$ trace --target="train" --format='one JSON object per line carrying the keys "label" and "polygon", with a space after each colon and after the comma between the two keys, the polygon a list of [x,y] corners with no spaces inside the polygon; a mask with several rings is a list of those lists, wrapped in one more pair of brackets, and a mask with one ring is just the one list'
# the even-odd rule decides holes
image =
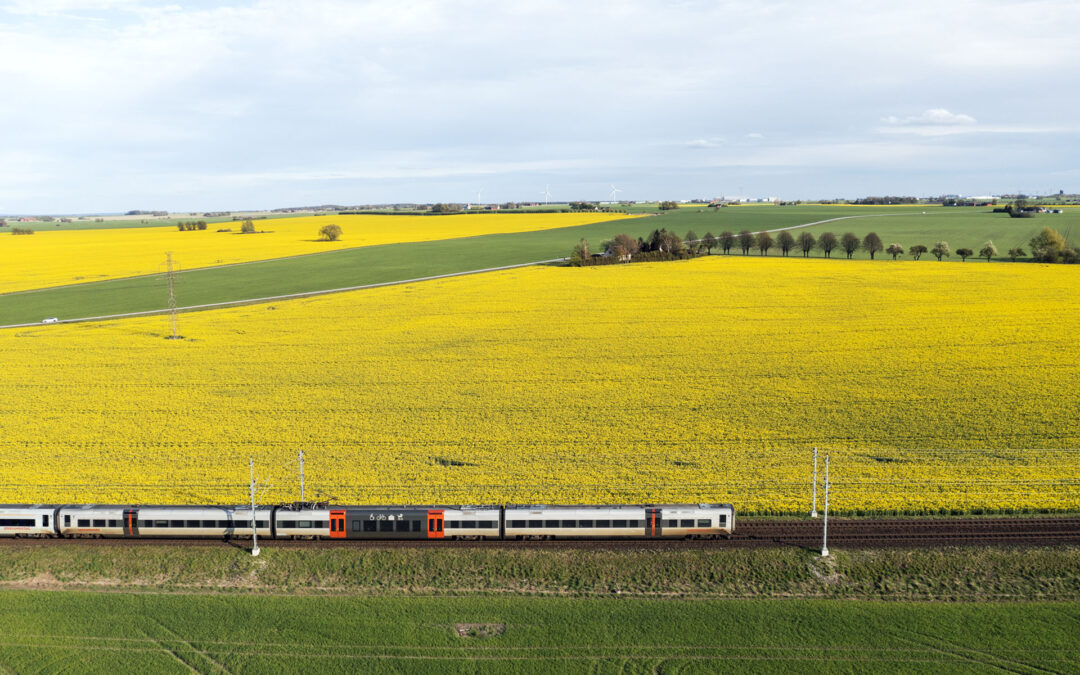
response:
{"label": "train", "polygon": [[174,505],[22,504],[0,505],[0,537],[79,538],[179,538],[224,539],[256,536],[268,539],[304,539],[325,540],[358,539],[416,539],[481,540],[722,538],[732,535],[736,516],[732,504],[582,505],[401,506],[342,506],[325,503],[296,502],[269,506]]}

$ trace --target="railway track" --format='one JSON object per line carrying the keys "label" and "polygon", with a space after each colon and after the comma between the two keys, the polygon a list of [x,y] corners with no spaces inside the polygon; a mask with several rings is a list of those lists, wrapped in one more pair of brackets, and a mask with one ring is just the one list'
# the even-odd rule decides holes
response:
{"label": "railway track", "polygon": [[[1070,517],[1022,518],[919,518],[878,520],[856,519],[830,519],[828,545],[832,548],[888,548],[979,545],[1080,545],[1080,518]],[[351,548],[382,549],[403,547],[421,549],[466,548],[541,549],[646,550],[712,549],[791,546],[816,549],[822,544],[822,521],[807,520],[765,521],[743,520],[737,523],[736,531],[729,539],[711,540],[561,540],[527,541],[377,540],[263,540],[263,546],[282,548]],[[136,539],[22,539],[0,538],[0,546],[84,546],[88,547],[173,545],[248,548],[251,539],[207,540],[174,538]]]}

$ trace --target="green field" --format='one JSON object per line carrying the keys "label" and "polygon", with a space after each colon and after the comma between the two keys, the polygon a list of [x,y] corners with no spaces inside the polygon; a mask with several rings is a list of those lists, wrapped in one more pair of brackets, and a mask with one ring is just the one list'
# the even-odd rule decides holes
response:
{"label": "green field", "polygon": [[263,542],[261,557],[253,558],[247,553],[251,541],[236,541],[229,545],[188,546],[167,544],[127,547],[71,542],[61,546],[9,541],[0,548],[0,588],[44,588],[54,590],[88,590],[380,596],[460,596],[521,594],[587,597],[790,598],[975,601],[1025,599],[1080,600],[1080,547],[995,548],[991,547],[897,550],[861,550],[835,546],[829,559],[820,558],[819,551],[799,547],[683,550],[653,546],[639,550],[569,549],[376,547],[352,548],[287,548],[276,542]]}
{"label": "green field", "polygon": [[1025,603],[933,604],[776,600],[577,599],[520,597],[492,598],[362,598],[7,592],[0,593],[0,619],[6,628],[0,646],[0,666],[13,672],[433,672],[715,672],[765,668],[773,672],[844,672],[885,669],[908,672],[971,672],[995,669],[1020,672],[1042,669],[1075,671],[1080,652],[1075,630],[1080,620],[1080,603]]}

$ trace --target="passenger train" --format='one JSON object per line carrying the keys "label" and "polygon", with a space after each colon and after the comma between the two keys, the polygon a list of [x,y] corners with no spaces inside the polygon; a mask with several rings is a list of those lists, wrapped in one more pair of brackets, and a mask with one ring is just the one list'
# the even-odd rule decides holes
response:
{"label": "passenger train", "polygon": [[555,506],[532,505],[462,506],[344,506],[305,502],[253,508],[246,506],[81,505],[0,505],[0,537],[125,538],[211,538],[252,537],[253,526],[259,538],[276,539],[447,539],[455,540],[610,539],[716,538],[729,536],[734,528],[735,511],[730,504],[698,504]]}

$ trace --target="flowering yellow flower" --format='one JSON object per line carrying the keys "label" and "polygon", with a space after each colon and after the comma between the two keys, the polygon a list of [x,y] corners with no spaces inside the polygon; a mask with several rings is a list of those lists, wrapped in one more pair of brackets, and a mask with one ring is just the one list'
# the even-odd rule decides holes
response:
{"label": "flowering yellow flower", "polygon": [[[241,222],[210,223],[204,231],[179,231],[176,226],[162,227],[54,231],[42,230],[31,236],[0,236],[0,293],[28,289],[163,272],[166,251],[170,251],[183,270],[381,244],[437,240],[497,233],[513,233],[574,226],[630,217],[624,214],[557,213],[551,214],[468,214],[441,216],[317,216],[255,220],[256,234],[240,234]],[[344,230],[340,241],[319,241],[319,228],[332,222]]]}
{"label": "flowering yellow flower", "polygon": [[1075,270],[1067,266],[848,261],[714,256],[683,262],[578,268],[533,268],[179,316],[182,341],[167,341],[167,317],[0,331],[0,386],[7,396],[0,420],[0,501],[237,502],[245,499],[249,455],[271,487],[259,498],[267,503],[299,498],[295,453],[305,451],[308,493],[344,503],[610,502],[731,501],[743,512],[801,512],[809,509],[812,446],[832,453],[832,508],[847,510],[1080,509],[1080,362],[1075,358],[1080,309]]}

